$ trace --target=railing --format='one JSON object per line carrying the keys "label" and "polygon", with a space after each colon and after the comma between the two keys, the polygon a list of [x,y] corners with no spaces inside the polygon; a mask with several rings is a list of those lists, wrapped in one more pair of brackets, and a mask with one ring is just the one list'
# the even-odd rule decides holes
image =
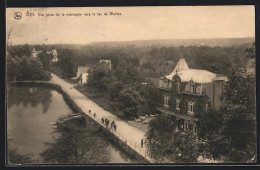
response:
{"label": "railing", "polygon": [[86,113],[87,113],[88,116],[101,125],[105,128],[108,129],[111,134],[115,135],[118,139],[122,141],[131,148],[137,153],[143,157],[145,159],[150,162],[153,162],[150,157],[149,158],[148,152],[146,148],[146,143],[144,138],[143,140],[143,144],[141,144],[141,140],[138,144],[136,141],[131,140],[124,136],[127,136],[123,134],[122,133],[121,135],[119,131],[117,131],[118,127],[116,129],[112,127],[110,122],[108,126],[107,127],[105,122],[102,122],[102,118],[104,117],[101,117],[96,114],[91,113],[91,110],[88,111],[84,109],[81,110]]}
{"label": "railing", "polygon": [[190,116],[194,116],[194,112],[188,111],[188,115]]}
{"label": "railing", "polygon": [[166,109],[169,109],[169,105],[164,105],[165,110]]}
{"label": "railing", "polygon": [[186,91],[182,91],[182,94],[186,94],[198,96],[204,96],[204,94],[202,94],[194,92]]}
{"label": "railing", "polygon": [[172,91],[172,89],[170,88],[162,87],[158,86],[156,87],[163,90]]}

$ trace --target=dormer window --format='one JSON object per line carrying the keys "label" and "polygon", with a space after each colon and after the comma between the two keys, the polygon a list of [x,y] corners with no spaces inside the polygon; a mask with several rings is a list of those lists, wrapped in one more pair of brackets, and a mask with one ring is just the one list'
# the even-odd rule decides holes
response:
{"label": "dormer window", "polygon": [[190,86],[190,92],[194,93],[195,91],[195,86],[196,85],[192,84]]}
{"label": "dormer window", "polygon": [[167,88],[168,84],[168,82],[169,81],[165,80],[164,81],[163,87],[166,88]]}

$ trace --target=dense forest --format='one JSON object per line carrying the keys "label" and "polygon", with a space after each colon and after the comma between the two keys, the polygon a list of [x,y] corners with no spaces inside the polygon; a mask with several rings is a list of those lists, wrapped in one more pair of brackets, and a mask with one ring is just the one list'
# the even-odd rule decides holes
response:
{"label": "dense forest", "polygon": [[153,76],[158,77],[162,76],[171,72],[176,64],[180,57],[184,57],[191,68],[203,69],[219,74],[229,74],[230,72],[229,67],[239,67],[244,64],[247,60],[245,56],[245,49],[251,45],[249,44],[244,44],[244,45],[225,47],[192,46],[168,47],[137,47],[132,45],[124,47],[115,47],[111,48],[104,46],[101,47],[89,46],[79,50],[75,49],[72,50],[74,55],[73,58],[75,58],[74,63],[76,65],[88,65],[90,66],[97,63],[101,59],[110,59],[112,62],[112,68],[116,68],[118,63],[119,58],[123,58],[127,60],[128,63],[132,63],[136,68],[137,66],[139,72],[145,76]]}

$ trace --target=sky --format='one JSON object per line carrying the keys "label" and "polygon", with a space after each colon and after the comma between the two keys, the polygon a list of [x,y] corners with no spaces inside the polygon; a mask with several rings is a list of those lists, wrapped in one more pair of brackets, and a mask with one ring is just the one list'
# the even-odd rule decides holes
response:
{"label": "sky", "polygon": [[[6,29],[7,43],[15,45],[20,44],[87,44],[93,42],[116,41],[146,40],[155,39],[192,39],[215,38],[232,38],[255,37],[255,11],[254,6],[179,6],[166,7],[159,6],[155,7],[107,7],[53,8],[6,8]],[[15,12],[20,12],[23,17],[17,21],[14,17]],[[82,16],[65,16],[68,14],[82,14]],[[110,15],[109,12],[119,13],[121,15]],[[47,16],[47,14],[54,14],[54,16]],[[102,13],[102,15],[97,15],[97,13]],[[28,16],[28,12],[32,15]],[[58,16],[55,14],[61,14]],[[108,15],[103,14],[108,13]],[[87,16],[89,14],[92,16]]]}

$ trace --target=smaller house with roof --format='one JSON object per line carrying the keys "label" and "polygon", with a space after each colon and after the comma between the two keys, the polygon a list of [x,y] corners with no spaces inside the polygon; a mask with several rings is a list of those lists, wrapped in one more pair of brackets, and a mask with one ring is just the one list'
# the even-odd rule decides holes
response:
{"label": "smaller house with roof", "polygon": [[34,47],[31,53],[31,56],[35,58],[39,57],[37,56],[43,51],[36,51]]}
{"label": "smaller house with roof", "polygon": [[111,70],[111,60],[100,60],[100,64],[106,67]]}
{"label": "smaller house with roof", "polygon": [[84,66],[80,66],[78,67],[77,76],[78,80],[79,78],[79,83],[82,84],[83,84],[87,83],[88,77],[88,70],[91,68]]}

